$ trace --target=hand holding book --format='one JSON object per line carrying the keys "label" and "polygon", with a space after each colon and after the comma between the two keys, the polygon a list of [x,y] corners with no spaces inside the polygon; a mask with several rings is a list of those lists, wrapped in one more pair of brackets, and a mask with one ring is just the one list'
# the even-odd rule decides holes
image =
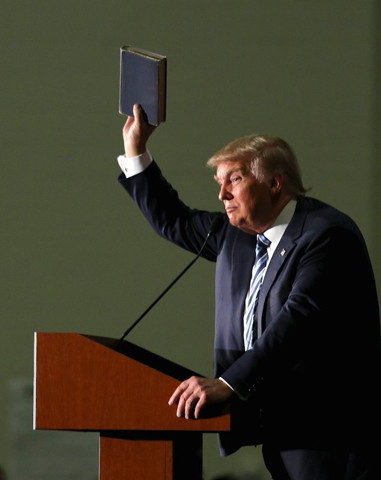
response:
{"label": "hand holding book", "polygon": [[149,138],[156,128],[155,126],[148,123],[144,118],[144,113],[140,105],[136,104],[133,107],[133,117],[129,116],[123,129],[123,135],[126,157],[135,157],[142,154],[146,151],[146,145]]}

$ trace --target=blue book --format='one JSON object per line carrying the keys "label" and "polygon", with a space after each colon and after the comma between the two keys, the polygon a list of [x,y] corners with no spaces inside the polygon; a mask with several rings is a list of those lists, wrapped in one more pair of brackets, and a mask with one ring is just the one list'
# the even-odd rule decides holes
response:
{"label": "blue book", "polygon": [[133,105],[137,103],[141,105],[150,124],[157,125],[165,120],[166,116],[166,78],[167,62],[165,56],[129,46],[123,46],[120,51],[120,90],[119,113],[133,117]]}

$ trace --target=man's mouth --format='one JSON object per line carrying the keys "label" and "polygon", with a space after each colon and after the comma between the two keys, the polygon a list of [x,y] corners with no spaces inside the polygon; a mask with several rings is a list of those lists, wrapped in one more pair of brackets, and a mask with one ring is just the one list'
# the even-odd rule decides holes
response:
{"label": "man's mouth", "polygon": [[227,206],[225,209],[227,214],[228,214],[235,210],[237,208],[232,206]]}

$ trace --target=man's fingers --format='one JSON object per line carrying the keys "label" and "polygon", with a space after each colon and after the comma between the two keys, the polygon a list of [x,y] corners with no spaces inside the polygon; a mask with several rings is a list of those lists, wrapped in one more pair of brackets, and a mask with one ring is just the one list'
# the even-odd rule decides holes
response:
{"label": "man's fingers", "polygon": [[177,410],[176,414],[179,418],[183,416],[185,409],[186,399],[183,393],[179,398],[178,403]]}
{"label": "man's fingers", "polygon": [[169,400],[169,405],[177,404],[177,410],[176,415],[179,417],[184,416],[188,419],[192,417],[193,410],[196,403],[198,402],[199,396],[195,387],[197,386],[197,380],[195,377],[191,377],[191,378],[181,383],[175,391]]}
{"label": "man's fingers", "polygon": [[200,416],[202,410],[206,403],[206,401],[205,396],[204,398],[200,398],[196,405],[195,409],[194,410],[194,415],[195,419],[198,419]]}
{"label": "man's fingers", "polygon": [[186,382],[182,382],[172,395],[170,399],[169,400],[169,405],[173,405],[174,403],[178,403],[180,397],[184,391],[187,387],[187,386]]}
{"label": "man's fingers", "polygon": [[177,417],[180,417],[184,415],[188,419],[190,415],[190,410],[192,407],[193,399],[192,390],[188,391],[189,385],[187,381],[181,384],[175,391],[171,397],[169,401],[169,405],[178,404],[176,413]]}
{"label": "man's fingers", "polygon": [[192,394],[187,400],[185,406],[185,418],[188,419],[192,418],[194,416],[195,419],[199,418],[199,415],[202,409],[205,404],[205,396],[203,395],[199,396],[198,394]]}
{"label": "man's fingers", "polygon": [[177,416],[180,417],[184,416],[187,420],[193,417],[193,413],[195,408],[195,405],[199,402],[199,398],[198,394],[191,391],[188,388],[180,397],[178,403],[177,412]]}
{"label": "man's fingers", "polygon": [[206,404],[215,403],[219,403],[227,401],[234,393],[225,383],[218,379],[211,379],[196,377],[191,377],[191,378],[181,383],[172,396],[169,401],[170,406],[177,402],[177,417],[185,416],[188,419],[193,417],[197,419],[199,418],[203,409]]}
{"label": "man's fingers", "polygon": [[141,107],[139,104],[135,104],[133,107],[133,112],[137,126],[139,129],[143,121],[143,112]]}

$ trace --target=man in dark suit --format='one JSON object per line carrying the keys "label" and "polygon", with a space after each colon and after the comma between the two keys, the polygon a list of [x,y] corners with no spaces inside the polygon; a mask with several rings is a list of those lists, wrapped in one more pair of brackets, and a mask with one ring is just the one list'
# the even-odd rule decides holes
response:
{"label": "man in dark suit", "polygon": [[365,243],[359,229],[348,216],[317,200],[306,197],[295,156],[288,144],[277,137],[252,135],[233,142],[216,154],[208,163],[217,169],[215,178],[220,186],[219,198],[224,203],[226,214],[206,212],[192,209],[183,204],[146,151],[146,143],[154,128],[144,122],[141,109],[135,106],[134,117],[128,119],[124,129],[125,156],[118,159],[123,172],[120,181],[159,234],[187,250],[198,252],[215,217],[221,216],[222,226],[207,244],[202,256],[216,262],[216,298],[215,379],[193,377],[181,383],[168,402],[177,405],[177,415],[198,418],[206,404],[227,401],[231,402],[235,433],[220,436],[222,455],[232,453],[242,445],[262,443],[265,462],[275,480],[375,480],[379,478],[377,471],[377,452],[379,420],[380,334],[378,303],[373,273]]}

